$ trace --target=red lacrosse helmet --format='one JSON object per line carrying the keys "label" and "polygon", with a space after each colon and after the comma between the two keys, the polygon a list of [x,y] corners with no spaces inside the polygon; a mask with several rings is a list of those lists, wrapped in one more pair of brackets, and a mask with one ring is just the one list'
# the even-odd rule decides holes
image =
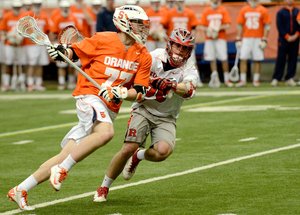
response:
{"label": "red lacrosse helmet", "polygon": [[[170,64],[174,67],[178,67],[182,66],[191,55],[191,53],[194,48],[195,43],[195,39],[193,35],[187,30],[181,28],[177,28],[172,31],[167,41],[166,51],[167,51]],[[176,49],[172,48],[172,46],[175,42],[177,44],[177,48]]]}

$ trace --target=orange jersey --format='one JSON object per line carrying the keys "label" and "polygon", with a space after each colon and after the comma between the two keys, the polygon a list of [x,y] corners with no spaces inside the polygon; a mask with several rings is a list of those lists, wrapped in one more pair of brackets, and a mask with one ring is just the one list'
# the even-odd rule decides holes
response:
{"label": "orange jersey", "polygon": [[[165,14],[167,13],[167,9],[163,8],[159,8],[161,9],[157,12],[156,12],[151,8],[149,8],[146,12],[146,13],[150,20],[150,31],[154,31],[157,30],[159,25],[160,21]],[[155,41],[155,39],[153,39],[149,34],[148,39],[150,41]]]}
{"label": "orange jersey", "polygon": [[[221,27],[221,25],[226,24],[231,24],[231,19],[228,12],[226,8],[222,6],[217,7],[215,10],[210,7],[207,8],[203,11],[202,16],[200,21],[200,25],[208,27],[212,27],[214,26]],[[225,30],[221,30],[218,35],[217,38],[226,40],[226,35]],[[207,39],[208,39],[207,35],[206,38]]]}
{"label": "orange jersey", "polygon": [[[16,27],[18,20],[25,16],[23,15],[25,14],[21,13],[17,16],[14,15],[11,11],[6,13],[5,14],[1,22],[0,26],[0,30],[8,32],[17,31]],[[9,45],[13,45],[9,43],[7,39],[5,42],[5,44]],[[24,41],[20,44],[23,45],[24,45]]]}
{"label": "orange jersey", "polygon": [[90,26],[90,35],[89,37],[94,35],[96,32],[96,26],[97,18],[97,14],[96,14],[93,12],[91,7],[87,7],[87,10],[90,14],[92,18],[92,22]]}
{"label": "orange jersey", "polygon": [[171,32],[176,28],[181,28],[186,29],[189,31],[190,31],[195,27],[198,25],[198,21],[196,17],[194,12],[190,9],[189,8],[185,8],[182,13],[178,13],[177,9],[175,8],[170,9],[167,14],[163,16],[163,17],[160,22],[164,27],[164,28],[168,29],[167,33],[169,36]]}
{"label": "orange jersey", "polygon": [[255,37],[259,38],[263,37],[264,33],[264,26],[265,24],[269,24],[271,23],[271,19],[269,14],[266,8],[261,5],[256,6],[258,7],[253,8],[249,5],[243,7],[239,13],[237,18],[236,21],[237,23],[243,25],[243,37]]}
{"label": "orange jersey", "polygon": [[52,13],[50,17],[51,22],[50,23],[51,26],[53,26],[54,20],[55,20],[58,15],[59,17],[60,12],[61,14],[60,8],[56,8],[58,9],[55,9]]}
{"label": "orange jersey", "polygon": [[[137,42],[129,48],[125,47],[120,40],[116,32],[101,32],[96,34],[91,38],[87,38],[79,43],[75,43],[71,45],[82,64],[82,70],[100,85],[103,86],[118,86],[120,85],[129,89],[135,84],[136,84],[148,87],[149,83],[149,79],[152,60],[151,56],[145,47]],[[77,86],[72,95],[74,96],[90,94],[94,95],[98,95],[99,89],[86,79],[83,75],[79,73],[78,76]],[[117,113],[118,113],[121,103],[117,104],[112,101],[108,103],[104,98],[100,97],[106,104],[109,109]]]}
{"label": "orange jersey", "polygon": [[71,14],[66,18],[61,15],[61,13],[60,13],[56,15],[56,16],[53,20],[53,26],[51,27],[51,31],[56,34],[59,34],[61,31],[63,29],[69,25],[73,25],[74,26],[80,31],[81,31],[81,27],[78,22],[76,17]]}
{"label": "orange jersey", "polygon": [[299,12],[296,18],[296,21],[300,21],[300,12]]}
{"label": "orange jersey", "polygon": [[77,5],[71,5],[70,10],[71,8],[71,14],[75,16],[76,17],[79,24],[80,25],[82,26],[81,32],[83,36],[88,37],[90,37],[90,25],[87,23],[86,18],[86,17],[82,8],[79,9],[75,6]]}

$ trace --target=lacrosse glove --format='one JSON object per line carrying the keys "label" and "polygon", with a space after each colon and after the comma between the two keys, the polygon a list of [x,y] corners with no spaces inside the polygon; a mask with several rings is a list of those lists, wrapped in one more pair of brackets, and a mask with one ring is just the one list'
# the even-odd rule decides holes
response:
{"label": "lacrosse glove", "polygon": [[65,54],[66,50],[66,49],[63,45],[59,44],[54,44],[56,45],[51,45],[47,46],[47,51],[49,55],[53,60],[58,61],[64,61],[64,60],[58,53],[58,51],[64,54]]}

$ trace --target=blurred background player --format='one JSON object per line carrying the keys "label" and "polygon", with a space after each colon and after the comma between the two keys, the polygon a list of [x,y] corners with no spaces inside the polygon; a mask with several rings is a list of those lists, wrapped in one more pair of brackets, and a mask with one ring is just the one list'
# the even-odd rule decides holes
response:
{"label": "blurred background player", "polygon": [[278,86],[279,81],[283,78],[286,62],[287,58],[288,60],[287,72],[285,78],[287,86],[295,86],[297,85],[293,79],[296,73],[298,53],[299,49],[299,36],[300,32],[299,25],[296,19],[299,12],[299,9],[294,6],[294,0],[285,0],[285,7],[277,12],[276,21],[278,31],[279,35],[278,40],[278,49],[276,63],[272,81],[270,86]]}
{"label": "blurred background player", "polygon": [[32,0],[22,0],[23,5],[22,6],[22,12],[26,12],[24,13],[28,12],[31,12],[32,8]]}
{"label": "blurred background player", "polygon": [[[60,9],[60,13],[55,16],[53,20],[53,25],[51,29],[51,31],[53,35],[52,37],[54,41],[54,43],[58,43],[58,38],[57,38],[62,29],[63,29],[69,25],[73,25],[80,31],[81,31],[81,27],[78,22],[76,17],[75,16],[71,14],[70,6],[71,6],[70,2],[66,0],[61,0],[59,4]],[[66,75],[68,72],[68,84],[67,88],[70,89],[75,89],[76,85],[76,75],[73,67],[70,67],[67,63],[63,62],[56,62],[56,66],[58,67],[58,90],[64,90],[66,87]]]}
{"label": "blurred background player", "polygon": [[[26,46],[26,52],[29,59],[28,61],[27,78],[27,91],[31,92],[31,91],[35,90],[39,91],[43,91],[47,90],[43,87],[43,66],[45,66],[49,64],[49,57],[45,46],[38,46],[32,42]],[[32,10],[34,14],[33,16],[36,20],[38,27],[46,34],[48,34],[50,30],[49,19],[48,15],[42,10],[42,0],[32,0]]]}
{"label": "blurred background player", "polygon": [[[6,39],[4,48],[5,52],[5,72],[2,76],[2,86],[1,88],[2,92],[8,91],[9,87],[13,90],[19,90],[26,91],[26,84],[25,86],[26,76],[24,66],[26,63],[26,56],[22,47],[24,38],[17,33],[16,27],[18,20],[23,17],[21,12],[22,2],[18,0],[15,0],[11,2],[12,10],[6,13],[0,25],[0,28],[2,37]],[[11,80],[11,87],[10,85]]]}
{"label": "blurred background player", "polygon": [[106,6],[102,8],[97,17],[96,30],[98,32],[109,31],[118,32],[118,31],[112,20],[113,20],[113,16],[115,11],[114,4],[114,0],[106,0]]}
{"label": "blurred background player", "polygon": [[174,0],[166,0],[165,3],[166,4],[162,6],[163,8],[169,10],[173,8],[174,6]]}
{"label": "blurred background player", "polygon": [[239,87],[245,87],[247,84],[247,60],[252,59],[254,63],[253,86],[257,87],[260,85],[259,81],[261,66],[261,61],[264,60],[264,50],[267,45],[267,40],[268,34],[270,30],[271,19],[269,14],[265,7],[259,4],[259,0],[248,0],[248,5],[242,8],[239,13],[236,21],[238,25],[237,28],[236,47],[241,49],[240,52],[240,81],[234,86]]}
{"label": "blurred background player", "polygon": [[226,8],[221,5],[221,0],[210,0],[211,5],[204,10],[201,17],[200,24],[202,32],[205,32],[204,57],[205,61],[210,61],[211,76],[209,84],[209,87],[217,88],[221,85],[217,68],[216,61],[220,60],[222,64],[223,73],[224,77],[224,82],[227,87],[232,87],[233,85],[228,78],[229,67],[228,65],[227,46],[226,35],[225,31],[229,28],[231,23],[231,19],[228,12]]}
{"label": "blurred background player", "polygon": [[[196,32],[196,28],[199,24],[194,11],[190,9],[185,6],[185,0],[175,0],[174,3],[174,7],[167,12],[162,18],[160,22],[159,32],[162,32],[166,30],[167,35],[169,36],[173,29],[178,28],[182,28],[187,30],[192,33],[192,34],[195,38]],[[196,59],[195,51],[194,49],[191,55],[191,59],[195,62],[195,66],[199,72]],[[197,84],[197,87],[203,87],[200,76],[200,72],[199,75],[199,80]]]}
{"label": "blurred background player", "polygon": [[[150,79],[150,86],[144,99],[143,102],[135,102],[132,106],[133,110],[128,124],[124,142],[122,149],[113,157],[102,184],[97,190],[94,196],[94,202],[105,202],[110,187],[113,182],[123,170],[123,178],[129,180],[133,175],[138,164],[142,160],[146,160],[154,162],[159,162],[168,158],[172,153],[175,147],[176,129],[176,122],[182,105],[185,100],[193,98],[195,94],[195,87],[198,77],[198,73],[190,57],[196,41],[189,31],[179,28],[172,31],[170,36],[167,41],[167,46],[163,49],[157,49],[150,53],[152,57],[152,62]],[[145,148],[147,136],[151,133],[151,144],[149,148],[145,150],[139,150],[139,146]],[[166,98],[170,90],[175,93],[171,98]]]}
{"label": "blurred background player", "polygon": [[102,1],[100,0],[93,0],[91,4],[91,7],[88,7],[87,9],[91,16],[91,20],[92,18],[90,25],[91,30],[90,31],[90,36],[93,36],[96,32],[97,15],[98,15],[102,8]]}
{"label": "blurred background player", "polygon": [[150,30],[148,39],[145,45],[147,49],[149,52],[153,51],[157,48],[164,48],[166,45],[167,34],[163,31],[159,31],[159,26],[161,18],[167,13],[167,9],[161,7],[160,2],[160,0],[150,0],[151,6],[146,12],[150,20]]}
{"label": "blurred background player", "polygon": [[91,28],[92,18],[90,14],[87,10],[87,8],[86,4],[84,0],[75,0],[75,4],[71,5],[70,10],[71,8],[71,14],[75,16],[76,17],[78,22],[82,29],[81,30],[82,35],[85,37],[90,37],[91,35],[90,30],[91,32]]}

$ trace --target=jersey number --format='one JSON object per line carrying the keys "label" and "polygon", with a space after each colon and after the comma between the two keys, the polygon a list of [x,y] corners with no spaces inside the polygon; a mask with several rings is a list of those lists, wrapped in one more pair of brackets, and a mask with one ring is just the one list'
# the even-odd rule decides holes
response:
{"label": "jersey number", "polygon": [[257,17],[250,17],[248,18],[247,19],[245,25],[246,25],[248,29],[258,29],[259,27],[259,18]]}
{"label": "jersey number", "polygon": [[114,82],[118,79],[125,80],[125,81],[121,83],[122,86],[130,81],[133,75],[133,74],[117,70],[112,68],[106,67],[105,74],[105,75],[110,76],[101,86],[105,86],[104,87],[108,86],[112,86],[113,82]]}

